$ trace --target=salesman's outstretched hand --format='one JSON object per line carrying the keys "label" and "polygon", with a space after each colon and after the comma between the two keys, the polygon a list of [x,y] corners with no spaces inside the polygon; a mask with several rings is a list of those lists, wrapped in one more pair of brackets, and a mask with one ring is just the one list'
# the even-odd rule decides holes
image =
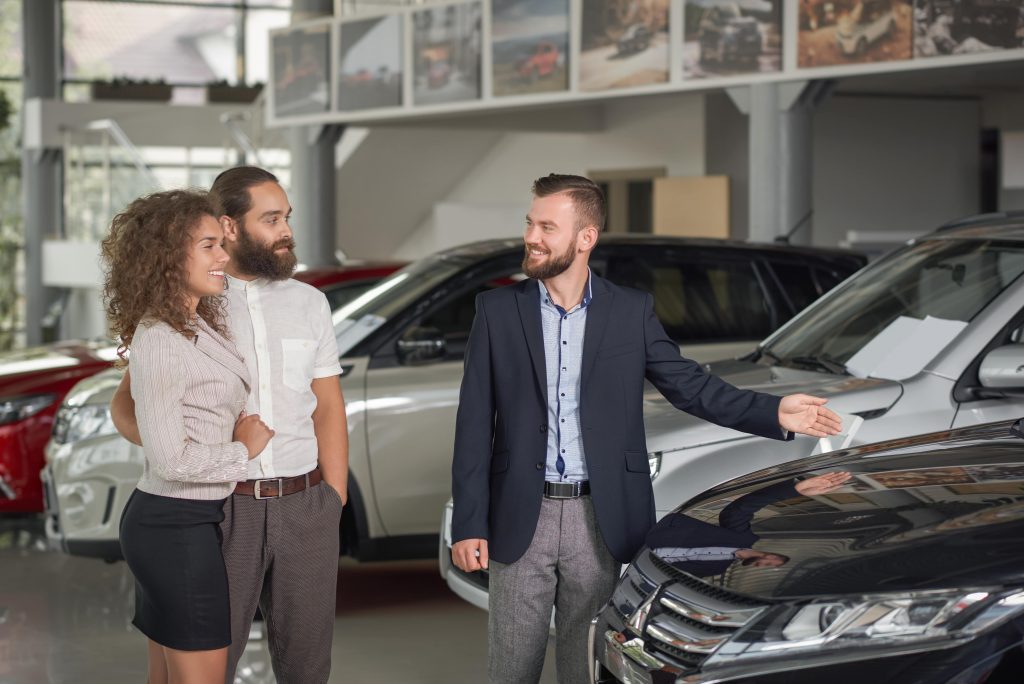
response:
{"label": "salesman's outstretched hand", "polygon": [[453,562],[457,567],[465,572],[471,572],[488,568],[488,542],[484,539],[467,539],[453,543],[451,552]]}
{"label": "salesman's outstretched hand", "polygon": [[783,397],[778,410],[779,423],[782,428],[791,432],[817,437],[821,437],[838,434],[841,428],[841,419],[837,414],[824,406],[828,400],[804,394],[794,394]]}

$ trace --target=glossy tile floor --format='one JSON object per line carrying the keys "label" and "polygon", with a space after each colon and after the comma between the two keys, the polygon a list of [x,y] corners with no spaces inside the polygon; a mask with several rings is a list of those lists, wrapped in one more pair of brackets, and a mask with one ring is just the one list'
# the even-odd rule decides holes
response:
{"label": "glossy tile floor", "polygon": [[[145,640],[130,624],[133,584],[125,565],[72,557],[46,550],[40,523],[31,518],[0,519],[0,684],[39,684],[52,683],[101,684],[145,681]],[[434,561],[358,564],[345,560],[340,563],[338,614],[335,628],[331,682],[386,682],[390,684],[481,683],[486,681],[486,614],[458,599],[441,580]],[[261,684],[273,682],[265,640],[251,641],[235,682]],[[543,684],[555,683],[553,649],[549,647]]]}

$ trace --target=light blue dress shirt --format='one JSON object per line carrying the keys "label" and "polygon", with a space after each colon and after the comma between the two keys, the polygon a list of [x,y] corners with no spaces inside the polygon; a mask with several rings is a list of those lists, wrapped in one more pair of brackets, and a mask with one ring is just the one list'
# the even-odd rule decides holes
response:
{"label": "light blue dress shirt", "polygon": [[588,306],[592,298],[590,273],[581,303],[568,312],[554,303],[543,283],[539,281],[541,320],[545,352],[548,406],[547,450],[545,480],[551,482],[581,482],[589,479],[582,441],[579,411],[580,399],[582,356]]}

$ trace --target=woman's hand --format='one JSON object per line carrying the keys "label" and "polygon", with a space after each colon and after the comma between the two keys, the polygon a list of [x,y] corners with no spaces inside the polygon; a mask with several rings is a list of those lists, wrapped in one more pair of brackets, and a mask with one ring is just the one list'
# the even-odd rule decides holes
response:
{"label": "woman's hand", "polygon": [[259,455],[267,445],[275,433],[256,414],[248,415],[243,411],[236,422],[233,433],[233,441],[240,441],[246,446],[250,460]]}

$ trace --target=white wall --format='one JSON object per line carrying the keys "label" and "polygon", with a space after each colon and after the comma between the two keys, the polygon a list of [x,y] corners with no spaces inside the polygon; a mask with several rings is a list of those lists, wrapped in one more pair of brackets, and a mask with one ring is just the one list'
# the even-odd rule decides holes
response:
{"label": "white wall", "polygon": [[837,95],[824,102],[814,115],[813,195],[814,199],[813,243],[832,247],[845,238],[847,231],[926,232],[949,220],[979,212],[980,133],[982,114],[980,101],[960,99],[912,98]]}
{"label": "white wall", "polygon": [[[445,197],[437,199],[439,204],[462,205],[476,212],[491,207],[498,216],[519,215],[510,235],[518,235],[530,200],[530,189],[533,179],[551,172],[584,174],[589,172],[614,169],[665,167],[670,175],[701,175],[705,174],[704,151],[704,97],[698,93],[664,97],[623,99],[605,104],[603,131],[574,133],[562,131],[549,133],[527,132],[505,132],[498,141]],[[432,212],[395,252],[406,259],[444,248],[435,221],[437,214]],[[485,229],[468,228],[459,242],[500,235],[505,229],[489,226]],[[442,234],[449,238],[454,234],[446,229]]]}

